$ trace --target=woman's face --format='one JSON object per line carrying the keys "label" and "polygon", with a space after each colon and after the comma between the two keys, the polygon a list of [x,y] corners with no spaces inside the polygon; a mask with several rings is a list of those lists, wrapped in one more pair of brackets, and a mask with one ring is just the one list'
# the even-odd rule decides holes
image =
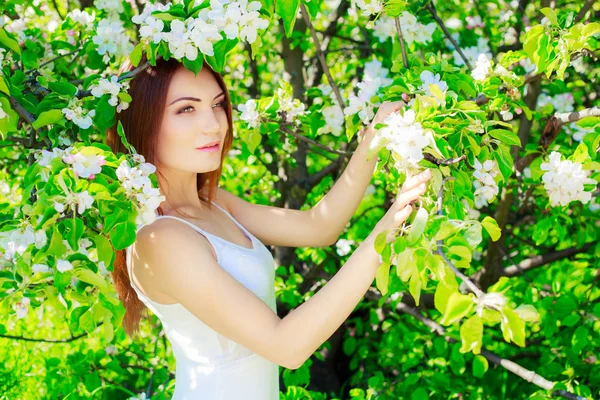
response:
{"label": "woman's face", "polygon": [[[162,167],[173,170],[198,173],[209,172],[217,169],[220,165],[221,154],[223,150],[223,144],[228,128],[228,121],[226,112],[225,95],[217,81],[208,68],[203,68],[196,76],[190,71],[182,67],[177,70],[171,80],[167,95],[162,124],[158,136],[158,164]],[[199,150],[198,148],[208,145],[218,141],[218,148]]]}

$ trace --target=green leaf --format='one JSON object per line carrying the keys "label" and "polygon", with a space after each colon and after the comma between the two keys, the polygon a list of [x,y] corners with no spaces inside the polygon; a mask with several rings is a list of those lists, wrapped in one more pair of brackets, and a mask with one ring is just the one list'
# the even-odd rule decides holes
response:
{"label": "green leaf", "polygon": [[407,236],[408,243],[415,243],[421,236],[424,230],[429,216],[428,212],[425,208],[421,207],[417,212],[411,226],[411,228]]}
{"label": "green leaf", "polygon": [[382,295],[386,295],[388,291],[389,279],[390,264],[386,263],[382,263],[378,268],[376,272],[376,285],[378,289]]}
{"label": "green leaf", "polygon": [[96,274],[92,271],[84,267],[80,268],[75,268],[73,272],[73,276],[82,281],[93,285],[103,291],[107,289],[108,285],[106,281],[101,277]]}
{"label": "green leaf", "polygon": [[514,161],[507,145],[499,145],[497,149],[493,153],[493,157],[497,162],[501,173],[505,181],[508,181],[513,172],[513,165]]}
{"label": "green leaf", "polygon": [[449,297],[458,290],[450,287],[441,282],[437,286],[434,296],[434,303],[435,307],[440,313],[444,314],[446,309]]}
{"label": "green leaf", "polygon": [[0,76],[0,91],[6,94],[6,95],[10,95],[10,92],[3,76]]}
{"label": "green leaf", "polygon": [[473,374],[476,377],[482,377],[488,369],[490,367],[486,358],[480,355],[476,355],[473,360],[473,364],[472,368]]}
{"label": "green leaf", "polygon": [[497,241],[501,236],[501,230],[498,225],[495,219],[489,216],[486,216],[481,222],[482,225],[488,233],[493,241]]}
{"label": "green leaf", "polygon": [[396,271],[398,276],[401,280],[405,282],[409,280],[413,274],[417,272],[416,261],[414,255],[414,248],[408,248],[401,253],[397,255],[396,260]]}
{"label": "green leaf", "polygon": [[197,75],[202,68],[204,61],[204,56],[202,53],[198,53],[198,54],[195,60],[191,61],[185,57],[184,57],[182,61],[185,68],[194,73],[195,77]]}
{"label": "green leaf", "polygon": [[539,10],[539,11],[545,15],[552,24],[553,25],[558,26],[558,20],[556,14],[553,9],[548,7],[545,7]]}
{"label": "green leaf", "polygon": [[495,129],[488,132],[488,134],[497,139],[508,145],[513,145],[522,146],[519,137],[514,133],[508,130],[502,129]]}
{"label": "green leaf", "polygon": [[278,15],[282,18],[285,31],[286,37],[290,37],[292,33],[296,19],[297,14],[300,6],[300,0],[277,0],[275,4],[275,10]]}
{"label": "green leaf", "polygon": [[144,47],[144,43],[140,41],[135,47],[129,56],[131,64],[136,68],[139,64],[141,60],[143,47]]}
{"label": "green leaf", "polygon": [[508,342],[513,342],[521,347],[525,347],[525,323],[514,310],[507,306],[502,309],[503,317],[501,320],[501,328],[503,335],[504,339]]}
{"label": "green leaf", "polygon": [[207,56],[206,59],[207,63],[217,72],[221,73],[223,71],[224,65],[229,53],[235,48],[238,43],[238,39],[231,40],[225,39],[215,43],[213,47],[214,47],[214,56]]}
{"label": "green leaf", "polygon": [[118,121],[117,127],[117,131],[122,143],[127,150],[128,150],[130,154],[137,154],[137,152],[134,147],[130,144],[127,141],[121,121]]}
{"label": "green leaf", "polygon": [[63,119],[63,113],[59,110],[55,109],[43,112],[42,112],[36,120],[32,124],[34,129],[38,129],[44,126],[56,123]]}
{"label": "green leaf", "polygon": [[412,274],[409,284],[409,291],[410,293],[413,297],[415,301],[416,306],[419,306],[421,289],[422,287],[422,282],[420,278],[420,274],[417,272]]}
{"label": "green leaf", "polygon": [[13,39],[12,33],[9,37],[9,35],[4,28],[0,28],[0,44],[9,49],[20,55],[21,55],[21,48],[20,48],[17,40]]}
{"label": "green leaf", "polygon": [[134,222],[127,221],[127,222],[117,224],[109,233],[111,240],[114,246],[115,250],[121,250],[126,248],[135,242],[135,237],[137,228]]}
{"label": "green leaf", "polygon": [[462,346],[460,350],[461,353],[465,353],[471,351],[475,354],[479,354],[481,350],[482,343],[483,337],[483,323],[481,319],[478,315],[474,315],[463,323],[460,329],[460,335],[462,343]]}
{"label": "green leaf", "polygon": [[470,296],[462,294],[458,292],[455,292],[450,295],[442,320],[439,322],[443,325],[450,325],[464,317],[470,312],[474,304],[473,300]]}
{"label": "green leaf", "polygon": [[240,137],[244,143],[248,146],[249,151],[254,154],[255,151],[259,144],[261,143],[262,137],[258,129],[244,129],[239,132]]}
{"label": "green leaf", "polygon": [[450,246],[447,251],[449,254],[453,254],[458,256],[470,262],[472,256],[472,252],[468,247],[464,246]]}

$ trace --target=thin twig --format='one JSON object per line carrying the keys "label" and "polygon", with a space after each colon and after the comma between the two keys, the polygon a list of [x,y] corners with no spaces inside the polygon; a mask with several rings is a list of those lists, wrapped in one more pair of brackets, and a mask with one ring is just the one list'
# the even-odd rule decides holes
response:
{"label": "thin twig", "polygon": [[[533,371],[527,369],[510,360],[501,357],[490,351],[482,349],[481,354],[489,361],[504,368],[523,379],[545,390],[551,390],[556,384],[548,380]],[[410,307],[403,303],[398,303],[396,310],[413,316],[427,326],[433,331],[444,338],[448,343],[455,343],[459,341],[446,335],[446,329],[436,322],[422,315],[417,309]],[[581,400],[585,400],[585,398],[563,390],[552,391],[552,395],[556,397],[561,397],[569,399]]]}
{"label": "thin twig", "polygon": [[395,22],[396,28],[398,35],[398,39],[401,47],[403,63],[405,68],[408,69],[409,67],[407,58],[407,54],[405,46],[405,44],[401,27],[399,16],[398,16],[396,17],[395,18]]}
{"label": "thin twig", "polygon": [[[455,275],[461,279],[469,289],[469,290],[475,294],[478,298],[484,295],[484,292],[475,285],[472,280],[461,272],[451,261],[446,255],[442,249],[444,245],[444,240],[437,240],[437,248],[436,252],[441,256],[451,269]],[[454,179],[453,177],[447,177],[443,179],[443,180],[437,195],[437,215],[442,216],[443,214],[443,199],[444,185],[447,180]]]}
{"label": "thin twig", "polygon": [[79,48],[71,52],[61,55],[59,55],[41,64],[36,68],[31,69],[25,72],[25,74],[29,74],[36,70],[41,68],[61,58],[66,57],[82,50],[82,48]]}
{"label": "thin twig", "polygon": [[350,156],[354,153],[350,152],[332,149],[313,140],[302,135],[287,128],[282,126],[278,129],[283,132],[291,135],[314,146],[331,153],[340,155],[345,156]]}
{"label": "thin twig", "polygon": [[302,15],[309,29],[316,48],[318,57],[330,85],[335,94],[337,100],[341,109],[343,110],[345,105],[344,101],[342,97],[339,89],[335,83],[326,62],[325,56],[322,50],[320,42],[317,36],[314,28],[310,20],[308,12],[303,2],[300,5]]}
{"label": "thin twig", "polygon": [[423,153],[424,159],[433,163],[439,166],[440,165],[450,165],[455,164],[461,161],[466,159],[466,155],[463,155],[459,157],[446,159],[439,159],[432,155],[428,153]]}
{"label": "thin twig", "polygon": [[469,70],[472,70],[472,67],[468,60],[462,51],[458,44],[451,35],[444,23],[438,15],[434,5],[433,0],[427,4],[425,8],[429,11],[444,33],[448,39],[453,45],[465,63]]}

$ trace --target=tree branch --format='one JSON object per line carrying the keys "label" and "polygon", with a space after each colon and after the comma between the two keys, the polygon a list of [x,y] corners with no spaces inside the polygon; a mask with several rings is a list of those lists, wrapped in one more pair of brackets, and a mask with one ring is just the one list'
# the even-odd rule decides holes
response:
{"label": "tree branch", "polygon": [[395,17],[395,24],[398,35],[398,39],[401,47],[403,63],[405,69],[409,68],[406,49],[401,27],[399,16]]}
{"label": "tree branch", "polygon": [[[552,390],[556,383],[547,380],[533,371],[527,369],[510,360],[501,357],[489,351],[482,349],[480,354],[492,363],[502,367],[523,379],[545,390]],[[413,316],[424,324],[437,334],[441,336],[450,343],[456,343],[459,341],[446,335],[446,329],[436,322],[424,316],[417,310],[402,303],[398,303],[395,310]],[[585,400],[585,398],[563,390],[557,390],[552,393],[552,396],[578,400]]]}
{"label": "tree branch", "polygon": [[587,12],[591,9],[593,5],[596,0],[587,0],[586,2],[576,16],[573,22],[575,24],[581,21],[584,17]]}
{"label": "tree branch", "polygon": [[448,39],[453,45],[465,63],[469,70],[472,70],[472,66],[462,51],[458,44],[451,35],[448,30],[444,23],[438,15],[434,4],[431,0],[425,7],[431,14],[444,33]]}
{"label": "tree branch", "polygon": [[503,276],[512,277],[533,269],[543,266],[552,262],[567,258],[586,251],[593,246],[594,246],[599,242],[589,242],[581,247],[576,246],[550,253],[534,256],[522,261],[515,265],[504,269],[503,272]]}
{"label": "tree branch", "polygon": [[321,149],[331,153],[340,155],[345,156],[349,156],[353,154],[352,152],[343,151],[339,150],[332,149],[313,140],[292,130],[291,130],[283,126],[278,129],[285,133],[292,135],[298,139],[310,144]]}
{"label": "tree branch", "polygon": [[314,28],[310,20],[310,17],[304,3],[300,4],[301,9],[301,13],[311,33],[312,38],[315,44],[316,49],[318,57],[324,72],[327,77],[329,84],[334,92],[337,100],[342,111],[345,104],[339,89],[335,83],[326,62],[325,56],[321,47],[321,45]]}

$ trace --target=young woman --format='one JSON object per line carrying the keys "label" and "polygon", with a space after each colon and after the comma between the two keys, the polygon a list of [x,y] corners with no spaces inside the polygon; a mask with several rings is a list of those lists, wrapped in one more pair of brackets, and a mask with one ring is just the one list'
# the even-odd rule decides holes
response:
{"label": "young woman", "polygon": [[[135,243],[125,252],[119,251],[112,277],[126,309],[124,326],[129,335],[135,332],[145,306],[161,320],[176,359],[176,385],[173,399],[279,400],[278,365],[295,370],[343,323],[372,284],[380,258],[373,247],[378,232],[397,229],[412,211],[411,202],[424,193],[429,171],[407,181],[394,204],[333,278],[310,299],[281,319],[276,313],[274,287],[274,259],[264,244],[295,247],[332,245],[359,205],[375,168],[376,157],[366,160],[369,144],[375,133],[372,127],[400,107],[400,103],[384,103],[368,128],[342,176],[325,197],[310,210],[302,211],[252,204],[218,187],[223,160],[233,141],[231,102],[223,79],[206,64],[196,77],[175,60],[161,61],[134,77],[130,85],[131,106],[117,115],[123,126],[127,139],[146,160],[156,166],[161,193],[167,199],[161,204],[156,221],[139,228]],[[114,128],[108,132],[107,142],[115,152],[126,152]],[[119,72],[133,70],[128,62]]]}

